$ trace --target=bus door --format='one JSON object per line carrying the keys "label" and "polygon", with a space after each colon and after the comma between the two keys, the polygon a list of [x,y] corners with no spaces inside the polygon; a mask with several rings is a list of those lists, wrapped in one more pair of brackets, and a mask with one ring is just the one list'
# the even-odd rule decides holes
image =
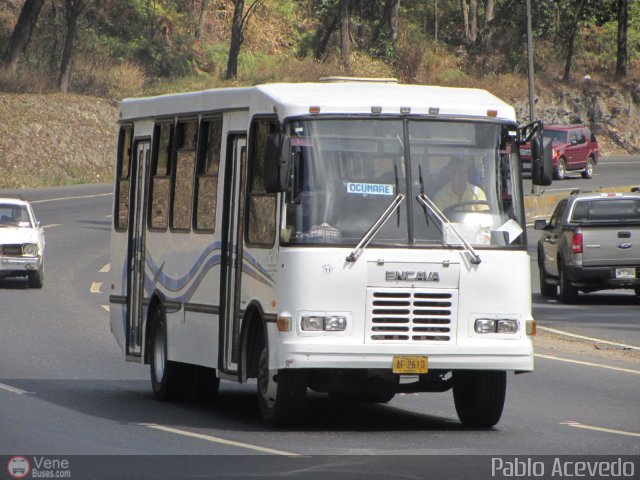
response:
{"label": "bus door", "polygon": [[151,147],[149,140],[135,142],[134,147],[135,154],[133,159],[130,204],[130,214],[128,246],[127,284],[126,350],[127,357],[141,361],[143,316],[145,248],[146,188],[147,183],[145,179],[149,168]]}
{"label": "bus door", "polygon": [[228,156],[225,169],[222,234],[221,303],[221,330],[220,335],[221,343],[219,363],[222,371],[229,373],[237,373],[238,369],[239,347],[239,335],[241,316],[240,306],[243,250],[245,198],[247,171],[247,156],[246,135],[229,135],[227,147]]}

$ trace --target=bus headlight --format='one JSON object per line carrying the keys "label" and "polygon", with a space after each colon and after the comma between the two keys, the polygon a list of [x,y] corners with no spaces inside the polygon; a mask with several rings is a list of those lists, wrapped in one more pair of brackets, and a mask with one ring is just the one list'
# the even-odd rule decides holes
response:
{"label": "bus headlight", "polygon": [[322,331],[324,328],[324,317],[312,316],[304,316],[301,320],[301,329],[304,331]]}
{"label": "bus headlight", "polygon": [[481,334],[493,333],[508,334],[514,334],[518,332],[518,320],[514,319],[499,319],[477,318],[474,327],[476,333]]}
{"label": "bus headlight", "polygon": [[301,330],[306,331],[346,331],[347,319],[343,316],[333,315],[335,316],[301,316]]}
{"label": "bus headlight", "polygon": [[341,316],[333,316],[331,317],[326,317],[324,327],[326,331],[345,331],[347,322],[345,317]]}
{"label": "bus headlight", "polygon": [[22,247],[22,254],[25,256],[36,256],[38,251],[38,246],[35,244],[28,243],[30,244],[24,244]]}

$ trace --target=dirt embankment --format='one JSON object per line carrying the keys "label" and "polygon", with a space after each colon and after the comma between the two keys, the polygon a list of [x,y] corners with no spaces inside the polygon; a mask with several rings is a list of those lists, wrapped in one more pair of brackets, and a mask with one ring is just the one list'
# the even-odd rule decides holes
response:
{"label": "dirt embankment", "polygon": [[0,188],[30,188],[80,183],[111,182],[116,148],[117,124],[117,106],[103,99],[78,95],[48,94],[14,94],[0,93]]}

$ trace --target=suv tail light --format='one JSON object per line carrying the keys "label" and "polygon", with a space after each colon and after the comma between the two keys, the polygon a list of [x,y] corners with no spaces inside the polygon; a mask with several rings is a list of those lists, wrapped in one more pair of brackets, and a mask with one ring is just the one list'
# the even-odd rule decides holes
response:
{"label": "suv tail light", "polygon": [[573,254],[583,253],[583,234],[580,232],[575,232],[572,237],[571,242],[571,250]]}

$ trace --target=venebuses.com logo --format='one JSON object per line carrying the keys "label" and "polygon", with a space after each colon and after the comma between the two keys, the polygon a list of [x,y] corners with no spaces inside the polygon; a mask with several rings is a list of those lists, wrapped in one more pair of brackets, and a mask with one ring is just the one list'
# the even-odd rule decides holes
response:
{"label": "venebuses.com logo", "polygon": [[7,467],[7,471],[11,478],[17,479],[32,478],[44,478],[67,479],[71,478],[70,460],[66,458],[56,458],[41,456],[13,456],[8,460]]}
{"label": "venebuses.com logo", "polygon": [[30,463],[25,457],[19,456],[15,456],[10,458],[7,465],[7,469],[9,474],[12,478],[21,479],[26,477],[29,473],[31,469]]}

